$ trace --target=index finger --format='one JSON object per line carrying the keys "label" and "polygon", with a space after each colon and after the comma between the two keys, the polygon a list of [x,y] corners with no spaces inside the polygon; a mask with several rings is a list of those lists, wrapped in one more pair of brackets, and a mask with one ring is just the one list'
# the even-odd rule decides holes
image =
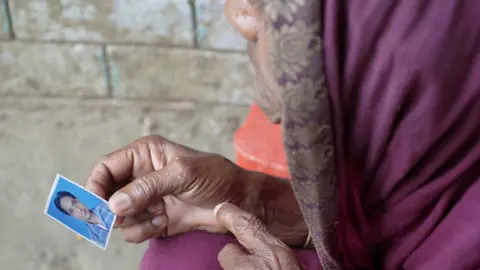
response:
{"label": "index finger", "polygon": [[253,215],[241,209],[235,205],[228,203],[223,203],[216,206],[214,210],[215,215],[220,224],[230,231],[245,248],[251,251],[260,250],[265,247],[265,242],[263,241],[268,235],[265,225],[257,218]]}
{"label": "index finger", "polygon": [[95,165],[86,181],[85,186],[86,189],[91,191],[101,197],[105,199],[112,194],[116,190],[112,190],[117,183],[129,180],[131,178],[135,160],[132,147],[131,146],[127,146],[111,153],[105,156],[105,158]]}

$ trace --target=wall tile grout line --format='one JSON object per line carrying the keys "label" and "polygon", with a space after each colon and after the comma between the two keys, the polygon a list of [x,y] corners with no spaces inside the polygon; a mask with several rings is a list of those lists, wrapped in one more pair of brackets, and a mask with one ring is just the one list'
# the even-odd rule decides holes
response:
{"label": "wall tile grout line", "polygon": [[196,6],[196,0],[188,0],[189,6],[190,4],[191,15],[192,25],[193,43],[193,47],[196,49],[200,48],[199,47],[198,32],[197,34],[198,26],[198,22]]}
{"label": "wall tile grout line", "polygon": [[[142,25],[151,23],[151,19],[137,22],[117,16],[113,19],[119,25],[90,24],[88,19],[90,15],[79,11],[87,11],[91,4],[98,13],[98,21],[110,20],[109,11],[100,9],[98,2],[116,2],[112,0],[91,0],[71,8],[66,2],[44,1],[40,4],[30,0],[0,0],[0,63],[0,80],[7,83],[0,84],[0,102],[50,102],[95,103],[111,105],[121,104],[157,107],[170,106],[212,108],[219,106],[230,106],[234,108],[249,108],[251,99],[248,94],[251,88],[252,68],[248,61],[246,50],[231,44],[239,38],[222,29],[222,23],[219,19],[219,3],[206,0],[166,0],[168,9],[162,6],[161,12],[165,12],[165,24],[160,27],[140,33]],[[146,4],[138,10],[150,16],[150,6]],[[60,14],[43,11],[63,9]],[[159,35],[156,39],[145,38],[144,35]],[[85,18],[78,21],[73,22],[75,18]],[[216,46],[217,41],[222,45]]]}
{"label": "wall tile grout line", "polygon": [[1,0],[2,2],[0,3],[3,7],[4,14],[4,18],[7,29],[10,39],[15,39],[16,36],[15,35],[14,29],[13,22],[8,1],[9,0]]}
{"label": "wall tile grout line", "polygon": [[112,79],[111,68],[108,54],[107,49],[108,45],[102,45],[102,55],[103,67],[105,82],[105,86],[107,89],[107,97],[109,98],[113,98],[113,90]]}
{"label": "wall tile grout line", "polygon": [[162,108],[161,104],[173,105],[171,106],[177,105],[182,106],[182,105],[194,107],[195,106],[213,107],[218,106],[227,106],[235,108],[249,108],[251,104],[249,103],[241,103],[217,101],[203,101],[187,99],[150,99],[128,98],[113,98],[97,96],[77,96],[67,95],[63,96],[53,95],[42,95],[20,94],[7,94],[9,95],[0,94],[0,104],[15,101],[24,101],[27,103],[38,101],[39,102],[43,101],[48,102],[69,102],[76,103],[81,102],[101,104],[109,104],[113,106],[118,106],[132,104],[140,104],[141,106]]}
{"label": "wall tile grout line", "polygon": [[[143,43],[121,42],[109,42],[108,45],[111,46],[139,47],[149,47],[168,50],[169,49],[192,51],[207,52],[211,52],[223,54],[246,54],[246,51],[231,49],[219,49],[203,48],[201,47],[197,48],[193,48],[189,46],[175,45],[160,44],[150,43]],[[2,42],[15,42],[31,44],[45,44],[68,45],[74,45],[78,44],[89,45],[105,45],[105,42],[92,41],[86,40],[57,40],[27,39],[20,39],[16,38],[13,40],[2,40]]]}

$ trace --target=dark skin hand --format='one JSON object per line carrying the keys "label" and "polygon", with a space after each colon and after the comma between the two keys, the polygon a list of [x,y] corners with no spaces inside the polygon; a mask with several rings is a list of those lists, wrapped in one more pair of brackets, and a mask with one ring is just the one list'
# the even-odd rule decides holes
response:
{"label": "dark skin hand", "polygon": [[292,251],[281,241],[268,232],[267,228],[258,218],[234,205],[227,203],[216,205],[214,212],[218,222],[232,233],[241,245],[227,244],[221,251],[218,256],[219,263],[224,270],[244,269],[299,270],[303,268],[296,259]]}
{"label": "dark skin hand", "polygon": [[154,237],[165,237],[196,230],[202,230],[217,233],[228,233],[227,229],[218,222],[212,211],[217,204],[224,202],[235,204],[256,216],[263,222],[269,232],[289,246],[301,246],[305,241],[308,231],[290,185],[289,181],[259,173],[245,170],[219,155],[201,152],[169,141],[161,136],[149,136],[138,139],[127,146],[108,155],[94,167],[86,183],[85,187],[103,198],[109,200],[109,205],[113,212],[118,215],[116,227],[121,228],[125,241],[139,243]]}

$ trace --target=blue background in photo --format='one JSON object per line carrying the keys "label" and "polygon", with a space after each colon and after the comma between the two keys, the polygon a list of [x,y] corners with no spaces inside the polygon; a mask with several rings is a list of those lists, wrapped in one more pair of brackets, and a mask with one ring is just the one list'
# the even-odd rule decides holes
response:
{"label": "blue background in photo", "polygon": [[101,203],[105,203],[95,196],[91,194],[87,191],[79,187],[65,179],[60,176],[52,196],[47,212],[50,215],[88,239],[90,239],[87,224],[83,221],[78,220],[59,211],[55,205],[54,200],[58,192],[62,191],[66,191],[72,194],[89,209],[92,209]]}

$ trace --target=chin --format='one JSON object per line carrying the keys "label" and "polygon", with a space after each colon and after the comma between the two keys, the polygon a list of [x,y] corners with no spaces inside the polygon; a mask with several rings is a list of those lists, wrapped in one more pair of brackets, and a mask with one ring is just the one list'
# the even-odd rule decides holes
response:
{"label": "chin", "polygon": [[265,107],[264,107],[260,105],[260,107],[262,110],[264,114],[269,120],[271,123],[276,124],[281,124],[282,120],[281,114],[277,111],[274,111],[266,110]]}
{"label": "chin", "polygon": [[274,124],[280,124],[282,119],[281,108],[279,100],[275,97],[275,93],[272,89],[268,87],[262,78],[258,78],[255,82],[254,88],[256,93],[255,94],[254,102],[261,108],[263,112],[270,121]]}
{"label": "chin", "polygon": [[270,121],[274,124],[281,124],[282,120],[283,119],[279,116],[271,116],[273,117],[269,117]]}
{"label": "chin", "polygon": [[268,104],[268,105],[262,102],[262,100],[258,101],[255,101],[257,105],[261,108],[265,116],[274,124],[280,124],[282,121],[281,110],[272,104]]}

